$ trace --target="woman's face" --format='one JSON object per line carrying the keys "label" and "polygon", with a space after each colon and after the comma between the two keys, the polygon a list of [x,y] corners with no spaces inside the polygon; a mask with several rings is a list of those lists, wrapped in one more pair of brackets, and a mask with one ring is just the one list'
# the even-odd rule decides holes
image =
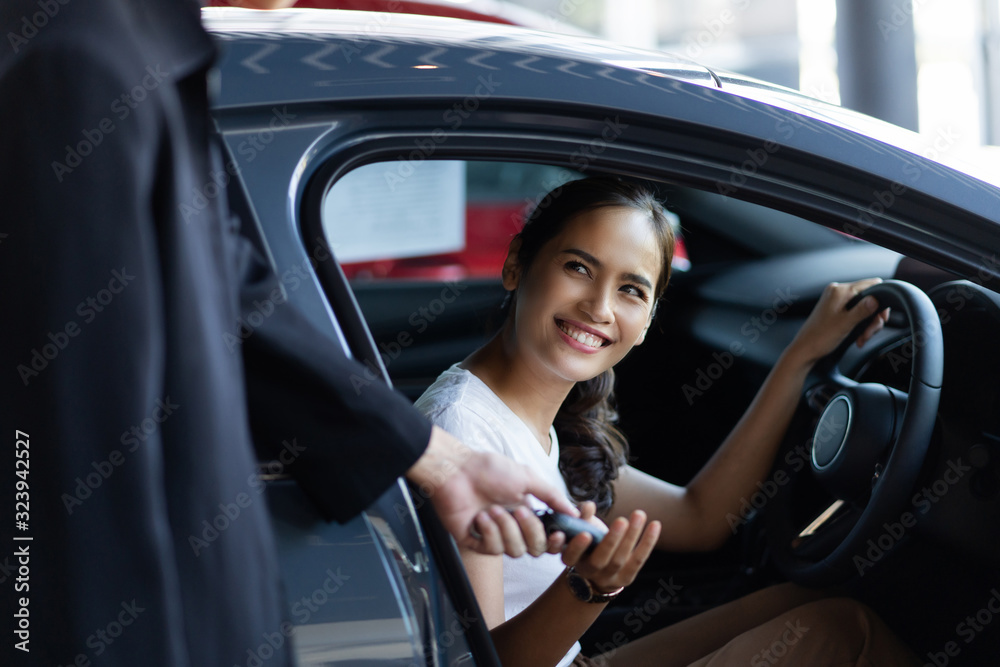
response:
{"label": "woman's face", "polygon": [[504,267],[504,287],[517,290],[513,318],[515,353],[560,379],[575,382],[592,378],[614,365],[635,345],[641,343],[651,319],[654,287],[660,275],[662,260],[658,241],[647,215],[629,207],[614,206],[597,208],[580,214],[568,221],[563,230],[541,248],[526,273],[516,266],[516,247],[509,255]]}

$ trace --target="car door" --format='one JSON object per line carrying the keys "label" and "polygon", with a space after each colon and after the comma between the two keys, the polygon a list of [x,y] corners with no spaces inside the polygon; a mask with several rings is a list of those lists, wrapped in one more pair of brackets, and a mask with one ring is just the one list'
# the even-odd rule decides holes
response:
{"label": "car door", "polygon": [[[838,261],[862,245],[787,214],[689,187],[690,173],[642,165],[643,155],[624,138],[656,132],[615,115],[597,119],[582,111],[531,115],[531,124],[520,121],[526,114],[480,113],[428,155],[412,153],[420,137],[434,136],[440,116],[429,109],[425,117],[411,106],[405,113],[371,107],[363,113],[367,127],[354,133],[351,152],[329,157],[306,188],[301,212],[304,237],[321,238],[343,256],[353,295],[370,327],[376,352],[367,362],[386,371],[396,385],[415,399],[439,373],[483,344],[495,329],[503,296],[498,273],[510,238],[532,206],[542,204],[548,189],[579,175],[579,156],[592,148],[592,137],[622,132],[599,159],[593,155],[586,169],[646,178],[658,190],[677,219],[689,255],[680,262],[651,337],[618,367],[622,425],[631,438],[635,465],[681,485],[711,456],[819,295],[819,282],[806,294],[788,292],[793,269],[771,288],[763,266],[755,275],[757,295],[733,303],[731,287],[712,292],[722,270],[794,252],[812,252],[814,267],[825,261],[828,279],[850,280],[874,273],[892,274],[896,254],[869,248],[851,265]],[[686,588],[656,615],[656,625],[666,625],[758,584],[745,574],[759,558],[751,539],[741,537],[713,554],[658,556],[646,575],[652,588],[670,571]],[[734,355],[725,340],[747,320],[762,313],[765,323],[745,336],[746,349]],[[435,248],[408,247],[400,240],[413,228],[421,229],[420,242],[439,235],[442,244]],[[604,623],[619,626],[630,609],[627,600],[606,613]],[[492,243],[492,259],[479,265],[471,258]],[[641,147],[670,146],[674,136],[655,137]],[[754,234],[754,243],[743,243],[735,223],[741,223]],[[758,230],[747,222],[748,216],[764,218]],[[435,231],[426,226],[428,214],[441,227]],[[503,192],[508,184],[518,182],[519,190]],[[484,214],[487,203],[501,215]],[[712,383],[705,387],[699,371]]]}
{"label": "car door", "polygon": [[[284,581],[290,630],[262,637],[259,646],[248,648],[246,665],[263,664],[288,641],[292,641],[298,665],[382,665],[444,667],[499,664],[453,542],[437,518],[428,500],[433,490],[412,489],[402,478],[359,516],[344,524],[326,522],[285,470],[283,460],[260,461],[257,475],[266,488]],[[339,283],[321,312],[311,311],[312,318],[325,321],[324,331],[350,356],[369,358],[375,353],[363,319],[345,283]],[[277,193],[265,187],[251,196],[242,177],[231,180],[227,192],[231,208],[250,229],[270,255],[273,233],[254,210]],[[308,314],[318,295],[296,276],[295,281],[282,280],[290,298]],[[227,130],[224,121],[219,126],[228,151],[228,165],[234,165],[234,154],[246,137]],[[333,261],[329,254],[314,253],[302,263],[303,268]]]}

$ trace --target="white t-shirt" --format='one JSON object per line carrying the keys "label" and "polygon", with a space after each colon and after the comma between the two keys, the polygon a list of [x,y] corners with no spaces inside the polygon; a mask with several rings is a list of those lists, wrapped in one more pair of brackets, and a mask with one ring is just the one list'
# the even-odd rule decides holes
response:
{"label": "white t-shirt", "polygon": [[[549,454],[545,452],[526,424],[479,378],[456,364],[443,372],[414,405],[434,423],[458,438],[472,449],[497,452],[532,468],[547,482],[569,496],[568,490],[558,468],[559,446],[554,428],[550,428],[551,448]],[[558,554],[544,554],[536,559],[528,555],[516,559],[503,555],[503,580],[505,621],[528,607],[566,569]],[[567,667],[581,650],[578,641],[556,667]],[[532,498],[533,504],[540,508],[545,505]]]}

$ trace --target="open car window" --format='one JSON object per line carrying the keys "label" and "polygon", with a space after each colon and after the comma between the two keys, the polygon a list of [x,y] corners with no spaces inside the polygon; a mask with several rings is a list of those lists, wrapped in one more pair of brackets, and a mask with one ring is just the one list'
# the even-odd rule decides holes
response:
{"label": "open car window", "polygon": [[[359,167],[337,181],[322,200],[322,228],[348,279],[353,281],[498,279],[509,241],[523,226],[524,218],[552,188],[584,176],[579,171],[543,164],[486,161],[428,160],[421,162],[378,162]],[[686,270],[690,265],[682,248],[674,262],[674,270]],[[671,213],[676,232],[680,233],[680,219]]]}

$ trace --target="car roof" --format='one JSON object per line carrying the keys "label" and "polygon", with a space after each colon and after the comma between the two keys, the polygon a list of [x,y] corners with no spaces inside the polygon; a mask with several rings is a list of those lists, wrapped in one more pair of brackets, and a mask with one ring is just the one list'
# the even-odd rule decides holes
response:
{"label": "car roof", "polygon": [[[297,9],[263,12],[230,8],[206,8],[202,10],[205,27],[220,38],[230,40],[274,40],[280,37],[287,47],[314,48],[317,40],[340,39],[349,41],[348,49],[338,49],[335,58],[326,57],[318,68],[329,67],[326,71],[345,70],[341,65],[351,64],[353,69],[413,67],[415,63],[406,58],[412,48],[435,47],[467,51],[532,55],[542,59],[558,59],[566,76],[574,76],[571,65],[575,63],[601,64],[613,70],[622,69],[641,70],[682,80],[714,86],[717,82],[708,68],[678,56],[617,45],[594,37],[558,34],[516,26],[439,17],[356,11]],[[481,57],[471,63],[486,72],[494,68],[488,57]],[[440,53],[428,53],[418,58],[417,63],[434,64]],[[532,72],[531,63],[522,61],[519,66],[526,72]],[[364,76],[355,70],[350,76]],[[352,46],[361,52],[355,55]]]}
{"label": "car roof", "polygon": [[353,11],[298,9],[265,12],[228,8],[204,8],[202,17],[207,29],[223,42],[225,75],[215,105],[220,110],[278,104],[325,103],[399,104],[434,103],[482,95],[495,103],[514,101],[537,108],[591,108],[597,113],[619,113],[704,127],[709,132],[730,132],[765,145],[771,141],[902,183],[902,168],[917,169],[926,176],[919,186],[925,193],[959,205],[987,219],[998,221],[998,175],[958,162],[916,133],[772,84],[736,74],[719,72],[676,55],[623,46],[595,38],[550,33],[521,27],[437,17]]}

